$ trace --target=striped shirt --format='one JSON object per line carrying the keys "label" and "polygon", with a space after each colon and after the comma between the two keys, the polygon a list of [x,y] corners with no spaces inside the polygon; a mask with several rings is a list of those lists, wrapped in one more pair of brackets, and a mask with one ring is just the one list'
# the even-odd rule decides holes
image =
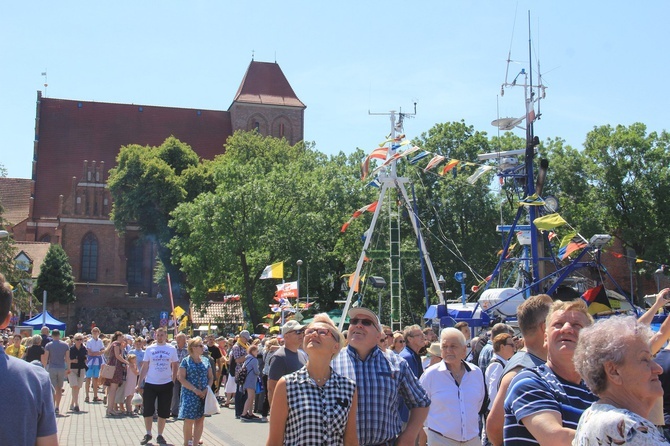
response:
{"label": "striped shirt", "polygon": [[298,371],[285,376],[288,405],[288,415],[285,428],[284,445],[309,446],[334,445],[344,445],[344,434],[349,416],[355,389],[355,385],[353,381],[334,372],[322,388],[317,386],[313,379],[309,377],[307,370],[304,366]]}
{"label": "striped shirt", "polygon": [[504,430],[504,445],[509,446],[533,444],[539,444],[520,421],[526,417],[544,411],[551,411],[560,413],[563,427],[575,429],[583,412],[599,398],[592,394],[583,382],[577,384],[564,380],[544,364],[530,369],[525,369],[515,376],[510,385],[504,404],[505,413]]}
{"label": "striped shirt", "polygon": [[398,402],[401,397],[410,410],[417,407],[428,407],[431,401],[426,392],[410,369],[406,361],[392,351],[382,352],[376,345],[363,361],[354,348],[349,345],[335,357],[331,365],[334,371],[355,381],[358,391],[357,430],[359,441],[362,446],[380,444],[393,439],[401,432],[402,426],[398,411]]}

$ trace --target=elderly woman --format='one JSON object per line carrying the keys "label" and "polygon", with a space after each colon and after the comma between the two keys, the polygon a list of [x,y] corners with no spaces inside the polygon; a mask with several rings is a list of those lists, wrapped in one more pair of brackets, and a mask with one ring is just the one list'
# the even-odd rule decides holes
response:
{"label": "elderly woman", "polygon": [[636,445],[668,445],[666,441],[653,424],[646,419],[657,399],[663,395],[663,390],[659,379],[662,369],[653,359],[650,344],[652,333],[649,328],[630,316],[621,316],[600,320],[590,327],[582,329],[574,356],[575,367],[593,393],[600,399],[583,413],[578,424],[573,445],[617,444]]}
{"label": "elderly woman", "polygon": [[278,381],[273,397],[267,446],[296,445],[305,446],[329,444],[335,446],[340,445],[355,446],[359,444],[357,436],[356,425],[357,396],[354,382],[334,372],[330,366],[331,361],[339,352],[343,345],[343,336],[328,317],[322,314],[315,316],[314,321],[306,326],[303,347],[308,356],[308,361],[304,367],[297,371],[283,377]]}
{"label": "elderly woman", "polygon": [[448,445],[457,444],[467,446],[480,446],[479,415],[486,394],[483,372],[475,365],[464,361],[467,353],[466,339],[463,333],[455,328],[444,328],[440,335],[441,355],[442,361],[428,368],[422,375],[419,380],[432,401],[424,426],[429,445]]}
{"label": "elderly woman", "polygon": [[185,446],[198,444],[204,428],[204,402],[208,389],[214,381],[214,373],[209,359],[202,356],[204,346],[201,337],[196,337],[189,340],[187,345],[188,355],[180,362],[177,378],[181,384],[181,391],[179,409],[179,418],[184,419],[183,432]]}

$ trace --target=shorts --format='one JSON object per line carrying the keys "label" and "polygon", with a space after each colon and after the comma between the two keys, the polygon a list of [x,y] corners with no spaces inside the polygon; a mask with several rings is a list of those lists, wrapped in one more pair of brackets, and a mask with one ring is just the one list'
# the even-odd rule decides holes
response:
{"label": "shorts", "polygon": [[62,389],[65,378],[65,369],[55,368],[48,367],[48,371],[51,383],[54,389]]}
{"label": "shorts", "polygon": [[[165,384],[153,384],[145,382],[143,395],[143,417],[152,417],[155,411],[157,411],[158,417],[165,419],[170,418],[170,409],[173,391],[174,383],[171,381]],[[155,403],[158,399],[158,404],[156,409]]]}
{"label": "shorts", "polygon": [[100,369],[100,365],[91,365],[86,372],[85,378],[99,378]]}
{"label": "shorts", "polygon": [[81,387],[85,381],[86,375],[84,369],[71,369],[70,373],[67,375],[68,381],[71,387]]}

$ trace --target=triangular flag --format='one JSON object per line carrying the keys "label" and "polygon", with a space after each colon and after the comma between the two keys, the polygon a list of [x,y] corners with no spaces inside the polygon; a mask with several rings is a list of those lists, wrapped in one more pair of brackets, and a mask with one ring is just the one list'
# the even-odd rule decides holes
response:
{"label": "triangular flag", "polygon": [[269,265],[265,267],[261,274],[260,279],[269,279],[273,278],[277,279],[283,279],[283,261]]}
{"label": "triangular flag", "polygon": [[607,312],[611,312],[612,308],[603,285],[601,284],[584,292],[584,293],[581,297],[587,304],[589,313],[593,315],[598,313]]}
{"label": "triangular flag", "polygon": [[455,159],[451,159],[442,169],[440,172],[440,175],[443,176],[450,171],[456,166],[458,165],[460,161]]}
{"label": "triangular flag", "polygon": [[493,166],[492,166],[484,165],[486,166],[481,166],[469,177],[468,177],[467,181],[469,184],[473,184],[484,174],[489,171],[493,169]]}
{"label": "triangular flag", "polygon": [[424,167],[424,172],[426,172],[441,163],[445,158],[444,156],[440,155],[435,155],[429,162],[425,168]]}
{"label": "triangular flag", "polygon": [[416,164],[418,161],[430,155],[430,152],[426,151],[425,151],[409,159],[409,163],[412,165]]}
{"label": "triangular flag", "polygon": [[559,247],[558,256],[562,260],[569,256],[573,252],[579,249],[586,247],[587,243],[579,236],[574,232],[563,238],[561,243]]}
{"label": "triangular flag", "polygon": [[542,230],[550,230],[557,227],[567,224],[567,222],[557,213],[553,213],[535,219],[533,222],[537,229]]}
{"label": "triangular flag", "polygon": [[345,232],[348,227],[353,220],[358,217],[363,213],[367,211],[371,212],[375,211],[377,207],[378,201],[376,201],[372,203],[361,208],[355,212],[354,213],[350,219],[342,226],[341,231],[341,232]]}

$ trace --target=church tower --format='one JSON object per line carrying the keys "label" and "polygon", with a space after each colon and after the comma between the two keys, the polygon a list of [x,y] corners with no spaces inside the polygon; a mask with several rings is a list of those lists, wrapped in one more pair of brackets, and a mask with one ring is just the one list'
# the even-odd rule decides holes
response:
{"label": "church tower", "polygon": [[299,100],[278,64],[252,61],[247,70],[241,84],[229,109],[231,118],[232,130],[257,130],[263,135],[287,139],[291,145],[304,140],[304,111],[306,106]]}

